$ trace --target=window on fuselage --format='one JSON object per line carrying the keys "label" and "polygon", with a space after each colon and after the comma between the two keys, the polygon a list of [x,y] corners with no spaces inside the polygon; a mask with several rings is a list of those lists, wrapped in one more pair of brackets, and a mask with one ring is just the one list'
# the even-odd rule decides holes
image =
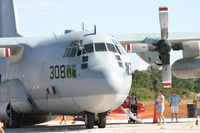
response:
{"label": "window on fuselage", "polygon": [[126,54],[122,47],[120,46],[115,45],[115,46],[117,50],[121,55],[125,55]]}
{"label": "window on fuselage", "polygon": [[106,43],[95,43],[95,50],[96,52],[107,51],[105,44]]}
{"label": "window on fuselage", "polygon": [[93,44],[86,44],[85,46],[84,44],[83,54],[87,53],[91,53],[94,52]]}
{"label": "window on fuselage", "polygon": [[69,57],[71,49],[72,48],[66,48],[65,52],[63,56],[64,57]]}
{"label": "window on fuselage", "polygon": [[81,55],[81,50],[79,50],[78,46],[79,48],[79,44],[82,44],[82,40],[78,40],[80,41],[73,41],[70,46],[72,47],[66,48],[64,55],[62,56],[65,57],[73,57]]}
{"label": "window on fuselage", "polygon": [[69,57],[73,57],[77,55],[76,54],[77,49],[78,48],[74,47],[70,49],[72,50],[71,51]]}
{"label": "window on fuselage", "polygon": [[113,44],[106,43],[108,50],[112,52],[116,52],[117,54],[117,51]]}
{"label": "window on fuselage", "polygon": [[126,53],[123,48],[122,46],[117,46],[119,50],[122,55],[125,55]]}
{"label": "window on fuselage", "polygon": [[67,47],[65,51],[65,52],[63,56],[63,57],[67,57],[68,49]]}

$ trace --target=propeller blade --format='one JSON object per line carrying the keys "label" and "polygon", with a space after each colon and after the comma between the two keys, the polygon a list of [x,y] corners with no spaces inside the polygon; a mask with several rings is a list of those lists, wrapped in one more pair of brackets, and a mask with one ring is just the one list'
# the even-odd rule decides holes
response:
{"label": "propeller blade", "polygon": [[168,39],[168,8],[166,7],[160,7],[159,10],[159,18],[160,22],[161,36],[161,40],[165,40]]}
{"label": "propeller blade", "polygon": [[171,69],[170,64],[165,64],[167,65],[162,65],[162,84],[164,88],[170,88],[172,86],[171,75]]}

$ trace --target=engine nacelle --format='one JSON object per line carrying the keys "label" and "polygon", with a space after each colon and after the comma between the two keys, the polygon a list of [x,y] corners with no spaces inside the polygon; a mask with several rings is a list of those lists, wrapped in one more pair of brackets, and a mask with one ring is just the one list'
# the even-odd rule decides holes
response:
{"label": "engine nacelle", "polygon": [[182,44],[183,48],[183,58],[191,58],[195,57],[200,56],[200,41],[186,41],[188,42],[183,42],[183,46]]}
{"label": "engine nacelle", "polygon": [[0,58],[4,58],[12,56],[11,55],[11,53],[10,48],[0,48]]}
{"label": "engine nacelle", "polygon": [[10,103],[8,102],[0,102],[0,120],[9,120],[11,116],[10,116],[9,112],[10,108]]}
{"label": "engine nacelle", "polygon": [[178,60],[173,64],[171,70],[172,68],[172,73],[177,77],[183,79],[199,78],[200,78],[200,57],[195,57],[197,58],[190,58],[182,59]]}
{"label": "engine nacelle", "polygon": [[162,64],[160,56],[161,55],[157,52],[146,52],[142,53],[137,53],[142,59],[153,67],[155,68],[159,68]]}
{"label": "engine nacelle", "polygon": [[148,39],[147,37],[144,41],[144,43],[135,43],[131,44],[131,43],[124,45],[123,45],[125,49],[128,53],[135,53],[139,56],[146,62],[155,68],[159,68],[162,64],[161,60],[160,53],[159,54],[156,50],[155,52],[156,47],[157,46],[153,45],[157,43],[157,40],[153,39]]}

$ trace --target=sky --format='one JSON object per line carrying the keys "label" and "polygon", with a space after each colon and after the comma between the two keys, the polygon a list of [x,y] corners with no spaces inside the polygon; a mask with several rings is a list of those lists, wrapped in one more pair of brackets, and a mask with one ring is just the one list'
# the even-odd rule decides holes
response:
{"label": "sky", "polygon": [[[169,10],[169,32],[173,33],[186,32],[200,32],[200,10],[199,6],[200,4],[200,0],[16,0],[16,6],[17,10],[20,33],[24,36],[53,36],[53,33],[57,35],[63,34],[65,29],[81,30],[81,25],[83,21],[85,25],[85,29],[89,30],[93,30],[93,26],[97,24],[97,31],[103,32],[107,33],[111,35],[116,34],[129,34],[152,33],[159,33],[160,31],[159,27],[158,8],[160,6],[168,6]],[[143,61],[136,54],[131,54],[130,57],[132,61],[133,70],[137,69],[141,70],[147,68],[148,64]],[[181,52],[171,52],[171,61],[172,63],[176,60],[182,57]]]}

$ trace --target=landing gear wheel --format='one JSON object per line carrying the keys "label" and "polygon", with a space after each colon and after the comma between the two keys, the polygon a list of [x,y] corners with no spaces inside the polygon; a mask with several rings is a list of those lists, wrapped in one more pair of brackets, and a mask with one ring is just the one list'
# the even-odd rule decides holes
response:
{"label": "landing gear wheel", "polygon": [[20,128],[21,126],[21,115],[17,113],[13,110],[11,110],[10,114],[11,112],[11,119],[4,122],[6,128]]}
{"label": "landing gear wheel", "polygon": [[95,115],[94,113],[86,112],[85,117],[85,124],[87,129],[92,129],[94,127]]}
{"label": "landing gear wheel", "polygon": [[106,119],[107,113],[99,113],[98,116],[98,128],[105,128],[106,126]]}

